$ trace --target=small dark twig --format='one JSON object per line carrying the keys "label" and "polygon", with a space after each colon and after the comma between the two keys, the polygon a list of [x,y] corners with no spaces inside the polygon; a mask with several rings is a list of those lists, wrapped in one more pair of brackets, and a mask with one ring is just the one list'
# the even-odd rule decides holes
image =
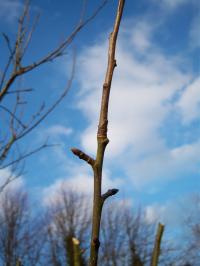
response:
{"label": "small dark twig", "polygon": [[18,93],[21,92],[19,93],[24,92],[31,92],[35,89],[29,88],[27,89],[21,89],[17,90],[7,91],[6,94],[13,94]]}
{"label": "small dark twig", "polygon": [[23,160],[32,155],[40,151],[45,148],[56,147],[54,146],[59,146],[59,144],[48,144],[46,143],[42,145],[31,151],[27,153],[22,155],[16,159],[0,167],[0,170],[8,167],[14,164],[18,163]]}
{"label": "small dark twig", "polygon": [[8,49],[10,53],[11,55],[13,51],[12,52],[12,47],[11,46],[9,37],[4,33],[2,31],[2,36],[3,36],[6,42]]}
{"label": "small dark twig", "polygon": [[[11,85],[13,84],[17,77],[18,77],[36,68],[45,63],[50,62],[59,57],[63,54],[66,48],[70,45],[82,28],[86,26],[89,22],[93,20],[106,4],[109,0],[104,0],[102,4],[97,8],[93,14],[84,21],[83,22],[79,22],[72,33],[55,49],[51,52],[49,53],[39,60],[27,66],[23,67],[21,66],[21,62],[23,55],[23,51],[21,51],[22,47],[21,47],[24,36],[23,29],[24,18],[28,11],[28,3],[25,7],[25,8],[24,12],[19,21],[18,34],[14,51],[15,59],[14,66],[14,70],[9,79],[4,86],[0,91],[0,102],[4,98]],[[10,61],[9,60],[8,65],[9,66],[10,65]],[[3,82],[1,82],[1,87],[3,84]]]}
{"label": "small dark twig", "polygon": [[22,121],[12,112],[6,107],[2,105],[0,105],[0,108],[8,113],[13,119],[17,121],[19,125],[21,125],[24,130],[26,127],[26,125],[22,123]]}
{"label": "small dark twig", "polygon": [[6,157],[10,149],[14,143],[16,139],[16,136],[14,135],[13,134],[9,142],[6,144],[4,149],[3,150],[3,151],[0,156],[0,162],[4,160]]}
{"label": "small dark twig", "polygon": [[108,191],[101,196],[103,201],[104,201],[109,197],[114,195],[118,193],[119,189],[109,189]]}

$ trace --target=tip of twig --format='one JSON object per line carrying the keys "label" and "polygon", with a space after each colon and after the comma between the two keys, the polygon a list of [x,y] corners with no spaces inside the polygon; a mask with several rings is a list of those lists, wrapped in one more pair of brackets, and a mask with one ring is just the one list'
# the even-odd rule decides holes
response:
{"label": "tip of twig", "polygon": [[74,148],[71,148],[72,153],[76,155],[80,154],[79,153],[79,149],[72,147]]}
{"label": "tip of twig", "polygon": [[82,151],[76,148],[71,148],[72,153],[77,156],[81,159],[85,161],[92,166],[94,165],[95,161],[95,160],[88,155]]}
{"label": "tip of twig", "polygon": [[119,189],[112,189],[112,195],[114,195],[118,193],[119,191]]}
{"label": "tip of twig", "polygon": [[103,202],[104,201],[109,197],[114,195],[118,193],[119,189],[114,189],[116,188],[112,189],[110,189],[105,193],[102,195]]}
{"label": "tip of twig", "polygon": [[78,239],[74,237],[72,239],[74,245],[79,245],[80,243]]}

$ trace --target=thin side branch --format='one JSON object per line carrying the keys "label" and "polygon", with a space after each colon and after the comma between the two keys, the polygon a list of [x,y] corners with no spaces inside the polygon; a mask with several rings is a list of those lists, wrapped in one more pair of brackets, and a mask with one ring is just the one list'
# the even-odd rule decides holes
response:
{"label": "thin side branch", "polygon": [[10,45],[10,40],[7,34],[3,33],[2,34],[2,35],[4,39],[6,42],[8,49],[10,53],[11,55],[13,51],[12,50],[11,43]]}
{"label": "thin side branch", "polygon": [[81,159],[85,161],[93,167],[95,162],[95,160],[88,155],[86,154],[82,151],[76,148],[72,148],[71,150],[74,155],[75,155]]}
{"label": "thin side branch", "polygon": [[[46,143],[42,144],[42,145],[27,153],[20,156],[16,159],[8,163],[1,166],[0,169],[0,170],[8,167],[15,164],[20,162],[25,159],[38,152],[45,148],[54,147],[59,145],[57,144],[49,144]],[[2,155],[1,156],[2,158]]]}
{"label": "thin side branch", "polygon": [[[23,14],[19,21],[18,34],[14,51],[15,58],[14,67],[15,65],[14,70],[11,76],[7,81],[0,91],[0,102],[2,101],[9,89],[16,79],[18,77],[36,68],[45,63],[50,62],[59,57],[62,56],[66,48],[70,45],[82,28],[83,28],[92,20],[93,20],[102,9],[108,1],[109,0],[104,0],[102,4],[98,7],[94,13],[84,21],[79,22],[79,23],[75,28],[74,30],[59,46],[39,60],[27,66],[22,67],[21,63],[24,54],[22,49],[26,48],[27,42],[24,43],[25,47],[24,47],[23,46],[23,42],[25,37],[23,29],[24,24],[24,20],[28,11],[29,5],[29,4],[25,5],[25,9]],[[29,35],[26,41],[30,42],[29,41]],[[8,66],[10,65],[10,61],[9,60]],[[31,35],[32,37],[32,32]],[[12,57],[13,59],[13,54]]]}
{"label": "thin side branch", "polygon": [[102,198],[103,202],[109,197],[114,195],[118,193],[119,189],[109,189],[107,192],[102,195]]}
{"label": "thin side branch", "polygon": [[10,149],[14,143],[16,139],[16,136],[14,135],[13,134],[10,140],[5,147],[3,151],[0,155],[0,162],[5,159]]}
{"label": "thin side branch", "polygon": [[16,121],[17,121],[20,126],[24,129],[26,129],[26,125],[24,125],[20,119],[13,113],[15,112],[11,112],[6,106],[0,105],[0,109],[2,109],[6,112]]}
{"label": "thin side branch", "polygon": [[34,90],[31,88],[27,88],[29,89],[22,89],[9,91],[5,94],[11,94],[20,93],[25,92],[23,93],[27,92],[31,92]]}

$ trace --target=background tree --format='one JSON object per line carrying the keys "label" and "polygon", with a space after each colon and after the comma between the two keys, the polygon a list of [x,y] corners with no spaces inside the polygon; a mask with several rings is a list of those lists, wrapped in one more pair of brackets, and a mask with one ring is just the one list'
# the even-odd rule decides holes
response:
{"label": "background tree", "polygon": [[100,252],[100,265],[114,265],[118,266],[123,265],[137,266],[144,265],[150,265],[151,257],[155,235],[155,224],[149,223],[146,219],[144,210],[140,208],[136,208],[132,209],[131,206],[127,206],[124,204],[115,202],[105,207],[102,219],[102,227],[101,236],[102,248]]}
{"label": "background tree", "polygon": [[38,264],[42,258],[41,257],[45,242],[45,236],[43,228],[43,222],[35,217],[41,217],[41,215],[37,216],[32,216],[28,202],[27,194],[21,190],[12,190],[8,189],[1,194],[1,198],[0,205],[1,203],[0,220],[0,261],[2,265],[11,266],[16,265],[17,261],[21,261],[25,265],[38,265]]}
{"label": "background tree", "polygon": [[[106,206],[103,213],[100,238],[101,242],[101,247],[99,261],[99,265],[112,266],[124,265],[129,266],[150,265],[151,257],[155,236],[155,224],[148,223],[145,217],[145,212],[140,208],[136,209],[132,209],[131,206],[127,206],[121,202],[115,202]],[[61,188],[58,192],[58,197],[52,199],[49,203],[46,227],[48,230],[48,241],[45,258],[48,265],[62,266],[63,265],[74,265],[74,251],[72,238],[80,239],[81,258],[80,263],[82,265],[87,265],[89,255],[88,244],[88,239],[90,234],[91,220],[89,198],[85,195],[81,195],[75,191]]]}
{"label": "background tree", "polygon": [[99,263],[101,265],[126,265],[127,259],[127,254],[129,253],[127,247],[127,241],[124,228],[124,222],[125,206],[118,204],[116,202],[106,205],[102,217],[101,232],[100,236],[101,244]]}
{"label": "background tree", "polygon": [[126,209],[124,215],[124,221],[125,233],[127,240],[127,244],[129,252],[128,259],[128,265],[138,265],[136,266],[145,265],[150,265],[150,260],[153,247],[153,243],[155,236],[155,223],[153,224],[150,223],[146,220],[145,213],[142,209],[138,208],[140,209],[131,211],[130,209]]}
{"label": "background tree", "polygon": [[[181,225],[182,227],[180,238],[182,240],[178,247],[179,249],[179,261],[180,265],[189,264],[196,266],[199,264],[200,258],[200,252],[199,248],[200,242],[200,195],[198,193],[191,195],[191,197],[186,202],[184,206],[181,206],[183,216]],[[187,207],[190,206],[190,208]]]}
{"label": "background tree", "polygon": [[[23,87],[22,77],[26,74],[64,55],[67,50],[81,29],[87,25],[99,12],[108,0],[104,0],[100,6],[95,10],[91,16],[84,19],[85,16],[86,4],[83,0],[83,5],[79,21],[72,32],[56,47],[51,51],[47,52],[39,59],[33,57],[32,62],[28,62],[29,49],[35,28],[37,24],[39,16],[37,15],[35,19],[31,19],[29,0],[26,0],[24,6],[22,13],[18,21],[18,29],[15,38],[11,38],[5,33],[2,34],[6,44],[8,54],[5,58],[5,62],[1,62],[2,69],[0,69],[0,122],[1,126],[0,135],[0,169],[12,166],[12,172],[22,168],[19,168],[19,163],[24,161],[25,158],[38,151],[46,147],[50,146],[47,141],[39,146],[31,149],[24,149],[21,144],[25,137],[31,133],[58,105],[65,97],[68,91],[71,86],[74,74],[75,64],[75,56],[73,55],[70,77],[68,81],[58,97],[51,102],[46,99],[41,99],[39,104],[36,99],[40,97],[41,93],[35,89]],[[6,185],[14,178],[18,175],[11,175],[2,187]]]}
{"label": "background tree", "polygon": [[[20,262],[24,265],[41,266],[46,265],[55,266],[74,265],[75,261],[73,239],[80,240],[80,265],[86,265],[89,257],[89,250],[88,239],[90,235],[91,223],[91,219],[90,202],[88,196],[80,194],[74,191],[67,189],[58,191],[58,197],[53,197],[48,206],[43,206],[40,211],[34,209],[34,205],[29,203],[27,194],[21,190],[9,189],[7,187],[1,195],[0,230],[0,264],[8,266],[15,265]],[[99,264],[103,266],[118,266],[122,265],[127,266],[148,266],[150,265],[155,236],[156,227],[156,223],[149,223],[146,217],[145,210],[141,208],[133,208],[121,202],[116,201],[105,206],[102,218],[101,233],[100,237],[101,243],[101,247],[99,257]],[[160,260],[158,265],[167,266],[182,266],[190,262],[191,265],[198,265],[198,245],[192,251],[186,243],[192,243],[185,235],[182,242],[186,244],[175,249],[172,245],[174,241],[168,242],[165,238],[162,245]]]}
{"label": "background tree", "polygon": [[58,198],[53,201],[51,205],[48,209],[48,215],[50,222],[48,226],[48,245],[47,256],[48,264],[53,265],[74,265],[74,251],[73,238],[78,239],[80,243],[81,253],[81,265],[86,265],[86,251],[88,248],[88,241],[90,225],[90,214],[89,209],[88,198],[84,195],[78,194],[76,191],[60,189]]}

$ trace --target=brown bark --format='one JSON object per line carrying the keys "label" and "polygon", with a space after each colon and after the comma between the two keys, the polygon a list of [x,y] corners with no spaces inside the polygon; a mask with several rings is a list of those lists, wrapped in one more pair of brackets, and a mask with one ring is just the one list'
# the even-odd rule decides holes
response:
{"label": "brown bark", "polygon": [[94,175],[94,185],[93,208],[92,227],[92,231],[90,249],[90,259],[89,266],[96,266],[98,261],[98,252],[100,244],[99,237],[100,231],[100,227],[102,208],[105,200],[109,197],[117,193],[119,191],[116,189],[110,189],[102,195],[101,189],[102,187],[102,172],[104,157],[104,153],[107,145],[109,141],[107,137],[108,113],[109,99],[112,80],[114,70],[116,66],[115,54],[116,44],[119,28],[123,11],[125,0],[119,0],[118,8],[113,30],[114,31],[110,34],[109,43],[108,59],[107,68],[105,79],[103,86],[100,115],[97,136],[97,151],[95,160],[91,159],[88,155],[77,149],[72,149],[73,153],[80,158],[84,160],[92,166]]}
{"label": "brown bark", "polygon": [[154,247],[152,255],[151,266],[157,266],[159,261],[160,251],[160,249],[162,237],[164,230],[164,225],[160,223],[158,225],[157,232],[155,240]]}

